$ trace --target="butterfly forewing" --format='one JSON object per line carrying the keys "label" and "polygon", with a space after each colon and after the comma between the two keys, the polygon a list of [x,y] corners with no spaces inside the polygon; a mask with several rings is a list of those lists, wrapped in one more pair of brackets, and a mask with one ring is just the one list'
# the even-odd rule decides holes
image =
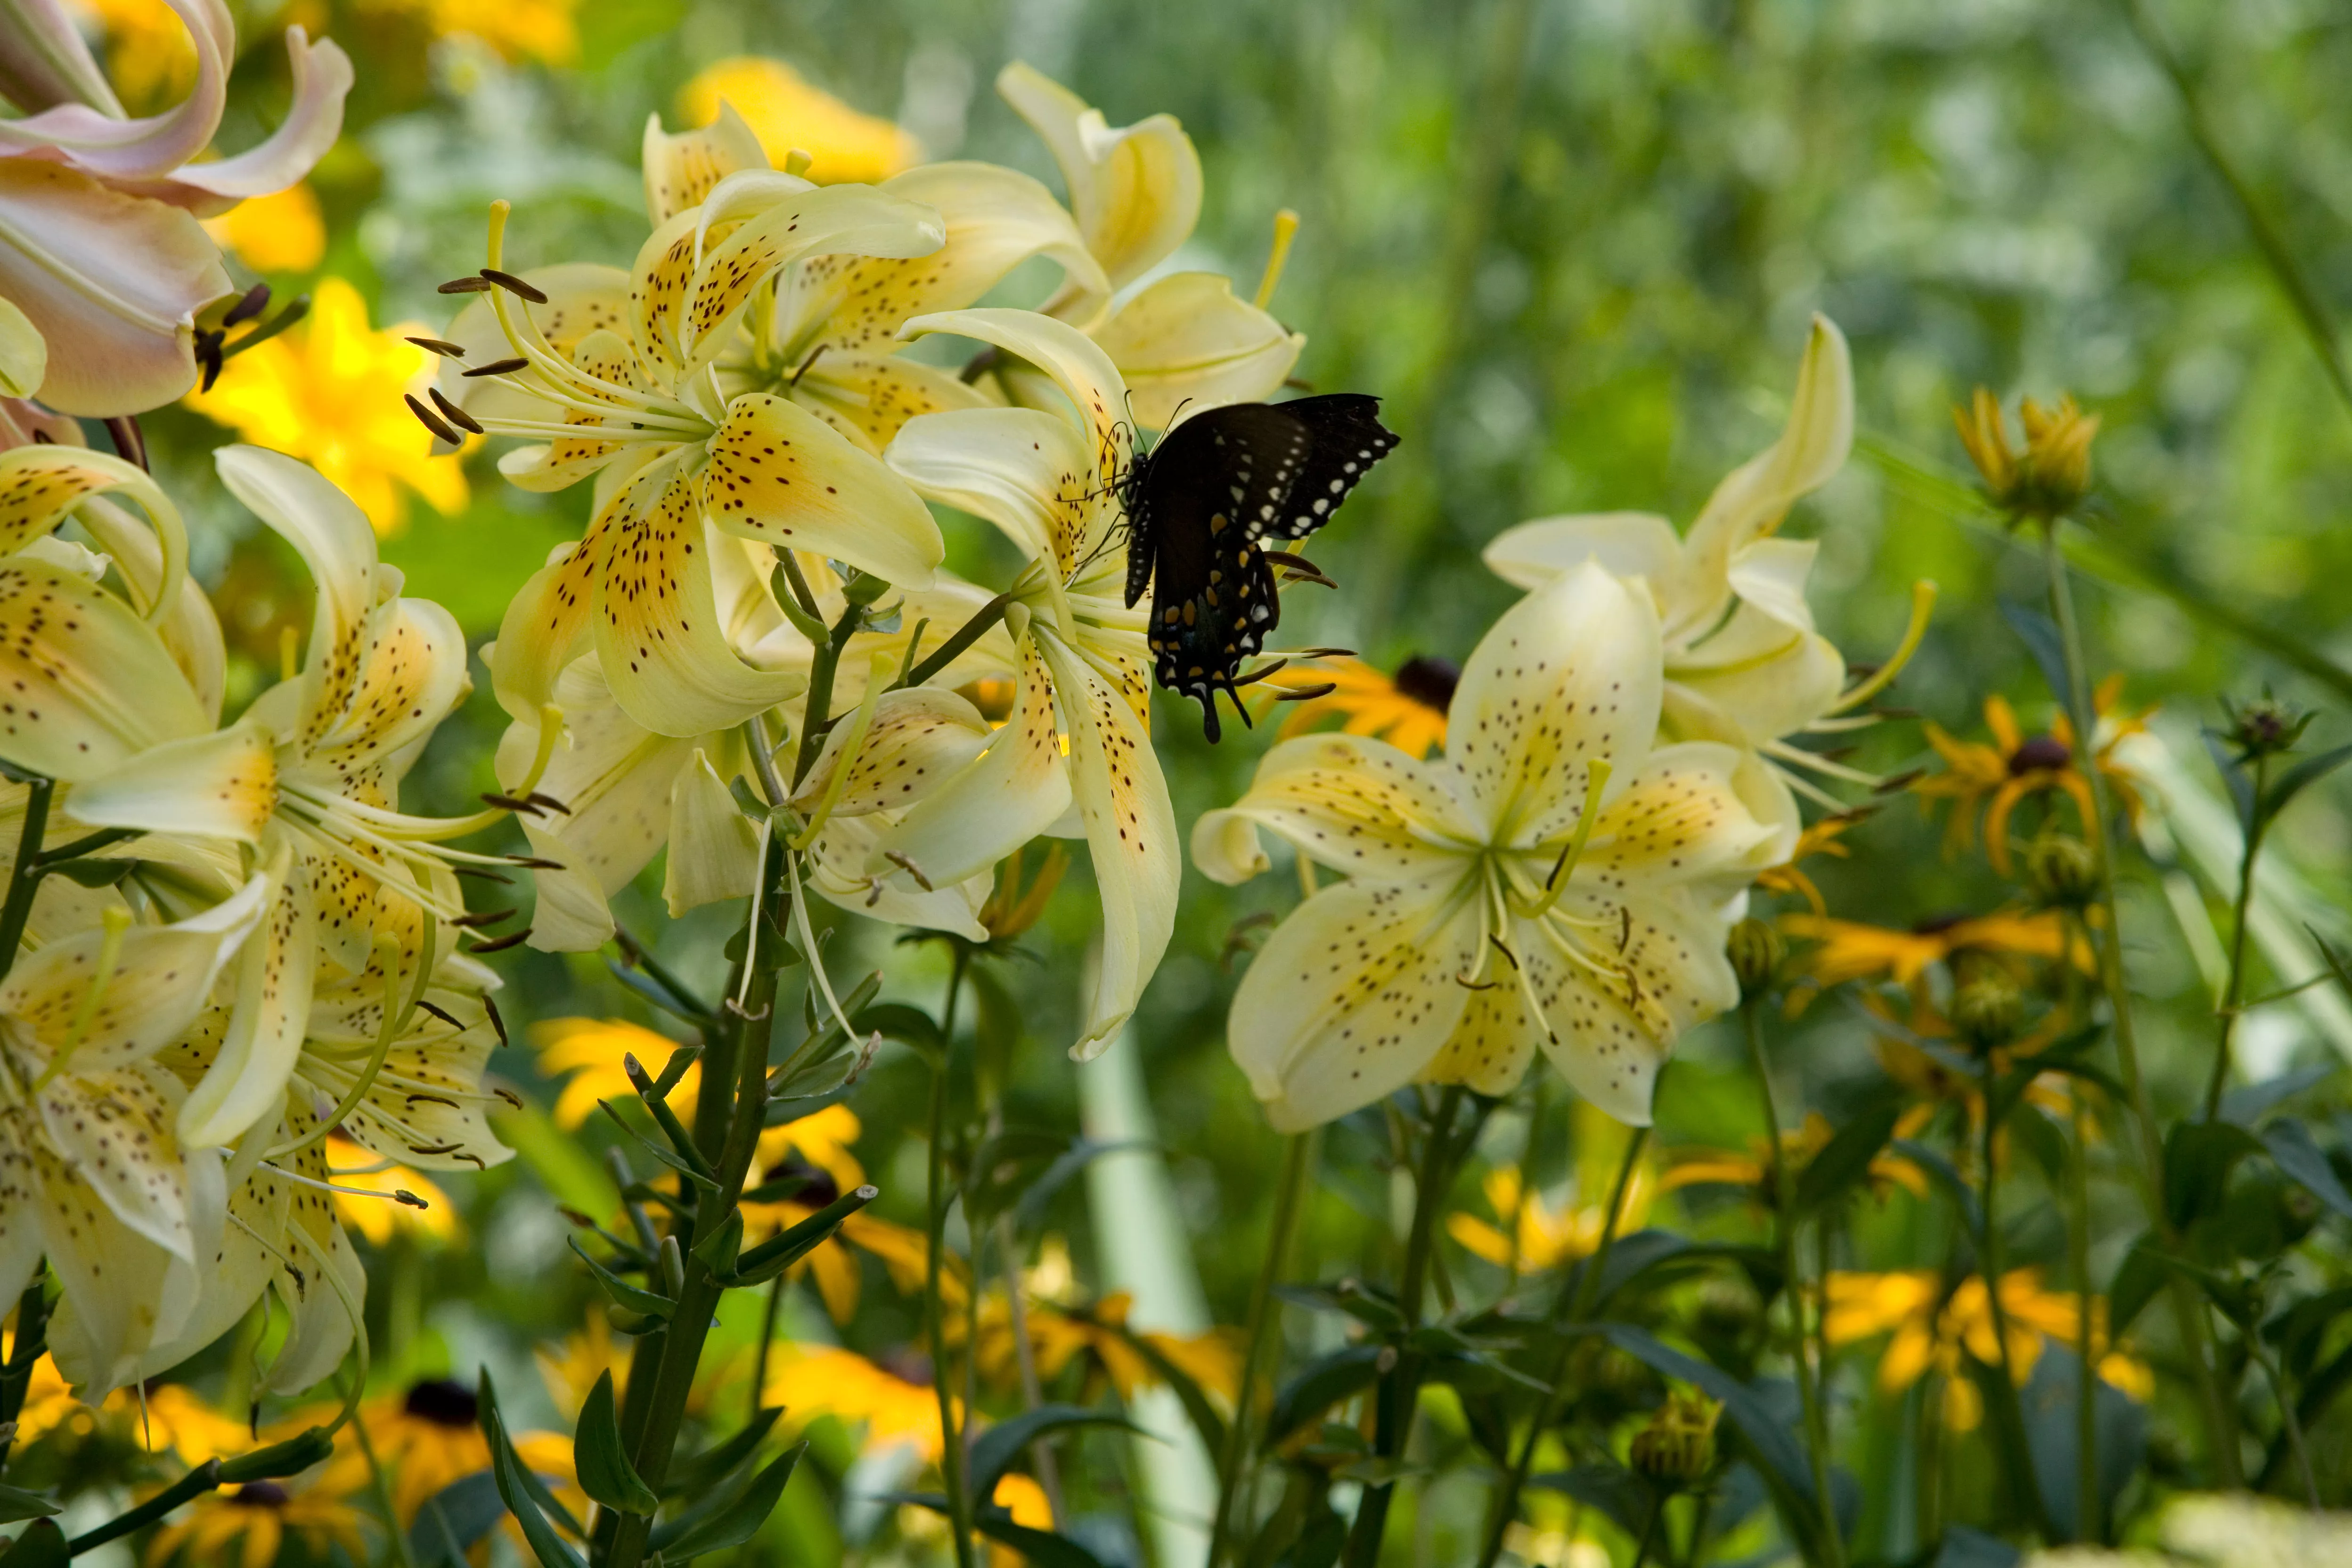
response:
{"label": "butterfly forewing", "polygon": [[[1154,591],[1147,631],[1160,684],[1202,701],[1208,737],[1218,738],[1215,691],[1234,692],[1240,662],[1258,651],[1280,616],[1274,574],[1258,544],[1265,539],[1297,540],[1321,524],[1365,470],[1396,442],[1375,419],[1376,398],[1338,395],[1278,405],[1236,405],[1207,411],[1172,429],[1139,464],[1126,495],[1131,534],[1126,603],[1135,605],[1148,585]],[[1317,508],[1301,496],[1310,482],[1325,504]]]}

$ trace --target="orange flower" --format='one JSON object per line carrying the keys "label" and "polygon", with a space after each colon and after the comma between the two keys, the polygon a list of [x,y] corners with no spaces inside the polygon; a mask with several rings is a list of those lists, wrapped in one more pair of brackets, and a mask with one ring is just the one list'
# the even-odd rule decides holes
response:
{"label": "orange flower", "polygon": [[851,1426],[864,1428],[864,1446],[871,1450],[906,1443],[926,1462],[937,1462],[944,1452],[938,1395],[929,1383],[913,1383],[848,1350],[779,1341],[774,1349],[762,1403],[783,1406],[788,1426],[796,1430],[820,1416],[832,1416]]}
{"label": "orange flower", "polygon": [[[865,1183],[864,1170],[849,1149],[862,1131],[858,1118],[845,1106],[835,1105],[764,1132],[754,1158],[761,1184],[798,1178],[804,1184],[788,1198],[740,1204],[746,1247],[799,1223]],[[787,1271],[793,1279],[811,1275],[833,1321],[845,1324],[855,1315],[862,1287],[861,1267],[849,1247],[878,1257],[901,1289],[911,1292],[922,1287],[928,1251],[924,1233],[859,1212],[848,1216],[835,1234]],[[942,1277],[943,1289],[961,1290],[961,1278]]]}
{"label": "orange flower", "polygon": [[1826,816],[1804,828],[1787,862],[1758,874],[1755,885],[1769,891],[1803,897],[1815,916],[1826,916],[1826,904],[1814,882],[1798,868],[1802,861],[1816,855],[1843,859],[1851,857],[1851,847],[1840,841],[1844,832],[1872,814],[1873,807]]}
{"label": "orange flower", "polygon": [[[1768,1209],[1775,1204],[1764,1138],[1750,1139],[1746,1154],[1717,1149],[1687,1149],[1668,1153],[1669,1166],[1659,1184],[1662,1192],[1705,1184],[1749,1188],[1752,1197]],[[1811,1111],[1801,1127],[1780,1132],[1781,1155],[1792,1173],[1801,1171],[1830,1142],[1834,1132],[1826,1117]],[[1883,1152],[1872,1159],[1867,1171],[1876,1194],[1883,1199],[1890,1184],[1899,1184],[1919,1198],[1928,1195],[1928,1180],[1916,1164],[1898,1154]],[[1902,1138],[1916,1132],[1933,1112],[1922,1106],[1906,1113],[1896,1125],[1895,1135]]]}
{"label": "orange flower", "polygon": [[[1450,661],[1422,655],[1406,660],[1392,678],[1356,657],[1334,656],[1292,662],[1262,681],[1264,688],[1292,691],[1330,687],[1323,694],[1295,701],[1277,733],[1284,739],[1307,731],[1321,719],[1337,717],[1345,733],[1382,739],[1421,760],[1444,743],[1447,709],[1461,671]],[[1268,700],[1255,704],[1262,718],[1276,700],[1269,689]]]}
{"label": "orange flower", "polygon": [[[1066,1306],[1029,1297],[1024,1289],[1024,1318],[1035,1369],[1041,1379],[1056,1379],[1078,1357],[1108,1380],[1123,1401],[1162,1382],[1161,1376],[1136,1342],[1148,1347],[1229,1407],[1238,1390],[1240,1358],[1233,1331],[1215,1328],[1196,1336],[1128,1328],[1132,1299],[1127,1292],[1112,1292],[1088,1306]],[[976,1359],[980,1373],[994,1385],[1011,1387],[1016,1383],[1018,1365],[1008,1297],[999,1289],[980,1303]],[[961,1321],[950,1323],[950,1343],[961,1343]]]}
{"label": "orange flower", "polygon": [[[2078,763],[2074,731],[2064,712],[2054,713],[2048,732],[2025,736],[2007,699],[1997,696],[1987,699],[1982,710],[1994,743],[1958,741],[1931,721],[1924,727],[1928,740],[1945,763],[1945,771],[1923,777],[1911,786],[1925,803],[1950,799],[1954,809],[1947,831],[1947,853],[1965,852],[1974,842],[1980,805],[1989,859],[2003,877],[2012,873],[2009,822],[2017,805],[2029,797],[2062,792],[2075,805],[2080,829],[2088,837],[2094,817],[2091,791]],[[2127,736],[2146,729],[2146,713],[2120,714],[2121,680],[2119,676],[2101,685],[2095,700],[2098,722],[2094,749],[2095,763],[2134,822],[2143,809],[2136,778],[2114,759],[2115,749]]]}
{"label": "orange flower", "polygon": [[[595,1111],[599,1100],[634,1097],[635,1091],[624,1070],[623,1057],[633,1053],[648,1073],[658,1075],[680,1043],[624,1020],[570,1017],[547,1020],[530,1026],[529,1034],[537,1054],[539,1069],[551,1077],[570,1073],[551,1114],[557,1127],[578,1128]],[[688,1066],[667,1101],[683,1118],[689,1119],[698,1083],[698,1062]]]}
{"label": "orange flower", "polygon": [[[1527,1191],[1518,1167],[1507,1164],[1492,1169],[1482,1181],[1483,1194],[1503,1229],[1463,1212],[1447,1215],[1448,1233],[1468,1251],[1497,1266],[1516,1271],[1540,1272],[1588,1257],[1598,1247],[1606,1205],[1599,1203],[1580,1207],[1569,1201],[1555,1209],[1538,1194]],[[1621,1236],[1642,1226],[1649,1211],[1653,1181],[1646,1164],[1627,1183],[1616,1232]]]}
{"label": "orange flower", "polygon": [[[1928,967],[1970,953],[2055,961],[2069,946],[2064,927],[2057,913],[2001,910],[1986,915],[1930,921],[1906,931],[1813,914],[1784,914],[1777,922],[1787,934],[1821,944],[1801,957],[1801,969],[1816,987],[1823,989],[1851,981],[1885,978],[1907,986],[1917,983]],[[2087,971],[2095,960],[2078,937],[2073,943],[2074,961]]]}

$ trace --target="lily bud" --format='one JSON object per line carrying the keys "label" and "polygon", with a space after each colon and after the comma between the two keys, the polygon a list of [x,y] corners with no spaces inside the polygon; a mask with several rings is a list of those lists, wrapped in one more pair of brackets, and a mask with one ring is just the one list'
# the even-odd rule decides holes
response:
{"label": "lily bud", "polygon": [[1977,1049],[1988,1051],[2013,1040],[2022,1021],[2023,999],[2015,983],[2000,971],[1987,971],[1960,986],[1954,995],[1949,1012],[1954,1029],[1964,1041]]}
{"label": "lily bud", "polygon": [[2094,854],[2084,841],[2071,835],[2047,832],[2034,841],[2027,852],[2025,867],[2028,885],[2037,902],[2050,909],[2083,909],[2096,898],[2096,865]]}
{"label": "lily bud", "polygon": [[1775,927],[1767,921],[1751,917],[1740,921],[1729,933],[1727,953],[1739,984],[1743,1000],[1751,1000],[1773,984],[1785,956],[1785,942]]}
{"label": "lily bud", "polygon": [[1716,1463],[1715,1429],[1723,1409],[1721,1403],[1698,1394],[1675,1394],[1655,1412],[1647,1425],[1633,1437],[1630,1454],[1632,1468],[1658,1488],[1668,1491],[1685,1489],[1706,1479]]}

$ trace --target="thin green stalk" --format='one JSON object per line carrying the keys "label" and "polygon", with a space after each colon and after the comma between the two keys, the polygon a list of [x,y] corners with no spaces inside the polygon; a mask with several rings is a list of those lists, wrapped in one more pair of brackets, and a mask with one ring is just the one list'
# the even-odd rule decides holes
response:
{"label": "thin green stalk", "polygon": [[2215,1057],[2205,1096],[2205,1121],[2217,1121],[2230,1070],[2235,1028],[2243,1005],[2250,918],[2258,859],[2268,822],[2260,807],[2268,789],[2270,757],[2265,754],[2254,757],[2252,797],[2256,805],[2252,822],[2245,826],[2238,885],[2233,908],[2233,926],[2224,989],[2218,1013],[2218,1029]]}
{"label": "thin green stalk", "polygon": [[2071,1163],[2070,1266],[2078,1288],[2076,1437],[2077,1441],[2075,1540],[2085,1542],[2101,1542],[2105,1535],[2099,1483],[2096,1393],[2095,1295],[2089,1263],[2089,1141],[2087,1121],[2079,1087],[2073,1096],[2074,1157]]}
{"label": "thin green stalk", "polygon": [[761,1334],[755,1349],[753,1366],[750,1385],[748,1419],[757,1419],[762,1406],[767,1370],[786,1282],[784,1276],[780,1274],[771,1284],[764,1308]]}
{"label": "thin green stalk", "polygon": [[[1007,1284],[1009,1321],[1025,1410],[1034,1411],[1043,1404],[1043,1394],[1030,1337],[1021,1275],[1022,1254],[1012,1213],[1000,1213],[995,1226],[1000,1262]],[[1066,1518],[1056,1454],[1048,1436],[1039,1437],[1033,1446],[1032,1453],[1040,1489],[1044,1492],[1054,1529],[1062,1530]]]}
{"label": "thin green stalk", "polygon": [[1273,1292],[1286,1271],[1294,1232],[1314,1163],[1314,1133],[1291,1134],[1285,1144],[1266,1252],[1253,1290],[1246,1325],[1246,1340],[1232,1419],[1219,1459],[1217,1501],[1205,1568],[1220,1568],[1235,1528],[1236,1495],[1249,1449],[1249,1427],[1255,1413],[1255,1390],[1267,1345],[1276,1341],[1280,1316]]}
{"label": "thin green stalk", "polygon": [[2274,1355],[2263,1346],[2260,1333],[2249,1333],[2244,1338],[2250,1352],[2263,1373],[2281,1412],[2284,1433],[2299,1474],[2308,1507],[2316,1512],[2322,1506],[2302,1426],[2293,1400],[2288,1395],[2284,1379]]}
{"label": "thin green stalk", "polygon": [[1979,1200],[1983,1227],[1977,1254],[1997,1346],[1999,1387],[1993,1405],[2001,1430],[2001,1465],[2010,1486],[2013,1505],[2021,1508],[2042,1541],[2056,1538],[2032,1464],[2018,1390],[2019,1384],[2010,1342],[2006,1310],[2000,1295],[2003,1253],[1994,1158],[1999,1120],[1996,1115],[1997,1069],[1993,1053],[1990,1047],[1981,1049],[1981,1088],[1985,1107],[1981,1137]]}
{"label": "thin green stalk", "polygon": [[1759,1009],[1753,998],[1742,1001],[1740,1010],[1766,1126],[1768,1164],[1775,1197],[1774,1232],[1793,1330],[1792,1356],[1813,1480],[1822,1542],[1830,1568],[1843,1568],[1843,1546],[1832,1503],[1827,1424],[1808,1345],[1803,1285],[1797,1254],[1794,1183],[1782,1154],[1780,1124],[1773,1099]]}
{"label": "thin green stalk", "polygon": [[1664,1509],[1664,1498],[1654,1494],[1643,1531],[1638,1540],[1637,1548],[1631,1568],[1643,1568],[1647,1562]]}
{"label": "thin green stalk", "polygon": [[144,1502],[70,1540],[68,1550],[72,1556],[81,1554],[163,1519],[184,1503],[216,1489],[222,1462],[216,1457],[192,1469]]}
{"label": "thin green stalk", "polygon": [[912,688],[926,684],[1004,617],[1005,609],[1014,601],[1013,594],[1002,594],[984,604],[967,622],[898,681],[899,686]]}
{"label": "thin green stalk", "polygon": [[54,789],[54,780],[37,775],[26,778],[26,814],[4,903],[0,901],[0,978],[5,978],[17,954],[43,875],[40,863],[42,845]]}
{"label": "thin green stalk", "polygon": [[405,1532],[400,1521],[394,1500],[388,1475],[375,1448],[364,1421],[350,1423],[370,1477],[370,1489],[387,1532],[389,1561],[399,1568],[414,1568]]}
{"label": "thin green stalk", "polygon": [[[1443,1209],[1460,1148],[1453,1134],[1465,1092],[1459,1085],[1448,1085],[1443,1092],[1425,1139],[1397,1301],[1408,1338],[1421,1324],[1423,1302],[1438,1213]],[[1373,1456],[1377,1460],[1394,1460],[1402,1455],[1413,1417],[1422,1367],[1420,1355],[1400,1345],[1376,1387]],[[1375,1568],[1395,1487],[1392,1481],[1366,1487],[1349,1533],[1346,1559],[1352,1568]]]}
{"label": "thin green stalk", "polygon": [[[2111,816],[2105,783],[2096,762],[2096,715],[2057,521],[2042,528],[2042,555],[2053,612],[2060,631],[2068,688],[2065,698],[2093,808],[2088,837],[2094,856],[2098,907],[2105,918],[2097,952],[2101,984],[2107,996],[2119,1066],[2130,1101],[2139,1158],[2135,1172],[2152,1225],[2168,1249],[2178,1247],[2179,1237],[2163,1198],[2163,1152],[2156,1111],[2137,1057],[2135,1027],[2123,963]],[[2185,1277],[2169,1269],[2167,1291],[2201,1410],[2217,1484],[2223,1490],[2243,1489],[2236,1428],[2209,1355],[2202,1303]]]}
{"label": "thin green stalk", "polygon": [[971,1536],[971,1502],[967,1493],[964,1445],[959,1431],[949,1381],[941,1299],[941,1282],[949,1194],[945,1168],[946,1110],[949,1072],[958,1002],[968,962],[968,952],[961,943],[954,945],[948,990],[942,1009],[940,1058],[935,1065],[928,1118],[929,1151],[927,1212],[927,1257],[924,1307],[942,1436],[941,1471],[959,1568],[974,1568],[975,1558]]}
{"label": "thin green stalk", "polygon": [[[648,1486],[658,1489],[667,1479],[705,1342],[724,1289],[698,1250],[736,1210],[765,1123],[767,1047],[776,989],[775,971],[753,967],[741,1007],[731,1012],[712,1050],[707,1051],[696,1128],[698,1142],[706,1131],[705,1100],[727,1104],[723,1139],[716,1150],[702,1146],[716,1173],[719,1191],[695,1205],[690,1237],[683,1243],[684,1278],[662,1344],[640,1430],[631,1446],[635,1470]],[[645,1559],[653,1521],[650,1516],[622,1512],[614,1529],[604,1568],[636,1568]],[[781,848],[763,870],[772,894],[781,880]]]}
{"label": "thin green stalk", "polygon": [[830,718],[832,693],[840,658],[862,619],[866,606],[852,600],[832,628],[830,640],[817,644],[813,654],[809,685],[804,701],[802,731],[793,780],[795,788],[806,777],[821,752]]}
{"label": "thin green stalk", "polygon": [[1542,1435],[1557,1419],[1566,1383],[1570,1347],[1564,1334],[1569,1326],[1584,1321],[1599,1296],[1601,1283],[1612,1251],[1625,1195],[1647,1142],[1648,1127],[1634,1128],[1610,1198],[1597,1250],[1580,1269],[1564,1271],[1549,1326],[1564,1337],[1548,1379],[1548,1389],[1520,1450],[1495,1498],[1478,1568],[1495,1568],[1509,1525],[1517,1517],[1518,1504]]}

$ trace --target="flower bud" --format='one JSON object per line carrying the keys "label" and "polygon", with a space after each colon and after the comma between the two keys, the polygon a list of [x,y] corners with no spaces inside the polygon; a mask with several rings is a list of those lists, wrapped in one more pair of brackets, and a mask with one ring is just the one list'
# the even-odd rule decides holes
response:
{"label": "flower bud", "polygon": [[1957,989],[1949,1011],[1950,1021],[1960,1038],[1978,1050],[1990,1050],[2012,1041],[2022,1021],[2023,999],[2016,984],[2009,976],[1996,970],[1980,973]]}
{"label": "flower bud", "polygon": [[1701,1482],[1714,1468],[1716,1458],[1715,1428],[1723,1408],[1721,1403],[1698,1394],[1672,1394],[1631,1443],[1631,1467],[1660,1489],[1679,1490]]}
{"label": "flower bud", "polygon": [[1999,402],[1989,390],[1979,387],[1969,406],[1953,412],[1965,447],[1983,480],[1986,496],[2012,523],[2032,520],[2046,526],[2074,510],[2090,487],[2090,447],[2100,424],[2097,416],[2084,416],[2070,395],[2047,407],[2028,397],[2021,403],[2020,418],[2025,438],[2022,447],[2013,447]]}
{"label": "flower bud", "polygon": [[1727,954],[1738,979],[1743,1000],[1752,999],[1772,985],[1785,956],[1785,945],[1777,929],[1767,921],[1752,917],[1741,920],[1728,934]]}
{"label": "flower bud", "polygon": [[2096,895],[2096,867],[2095,855],[2083,840],[2063,833],[2048,832],[2032,844],[2025,858],[2027,882],[2036,900],[2044,907],[2061,909],[2083,909],[2094,901]]}
{"label": "flower bud", "polygon": [[2267,693],[2234,708],[2224,705],[2231,721],[2227,738],[2239,751],[2242,761],[2251,762],[2291,751],[2316,714],[2300,711]]}

